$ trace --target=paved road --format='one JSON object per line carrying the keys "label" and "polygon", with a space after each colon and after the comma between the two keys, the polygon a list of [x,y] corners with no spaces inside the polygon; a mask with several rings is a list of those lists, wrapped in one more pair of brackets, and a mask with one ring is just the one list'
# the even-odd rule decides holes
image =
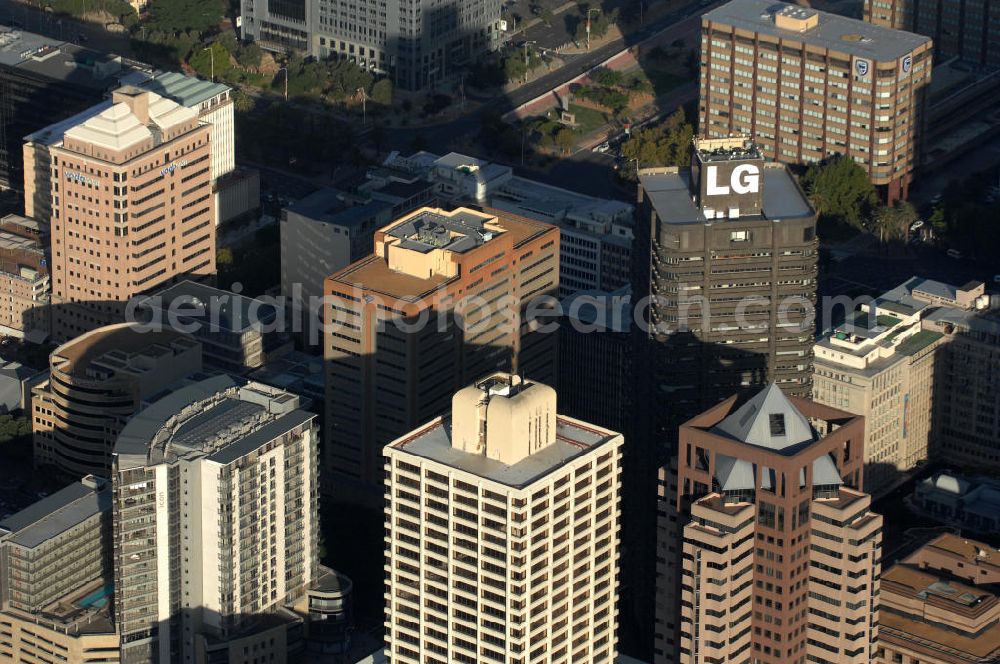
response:
{"label": "paved road", "polygon": [[[504,93],[486,101],[484,107],[499,113],[505,113],[553,89],[588,70],[626,48],[659,33],[670,30],[672,36],[695,28],[699,22],[699,17],[707,8],[699,6],[689,6],[680,11],[663,17],[651,23],[642,29],[608,43],[584,55],[575,56],[563,67],[536,79],[510,93]],[[479,130],[478,114],[471,114],[449,122],[427,127],[413,128],[395,128],[388,131],[388,141],[391,148],[406,151],[418,136],[433,149],[440,150],[460,138]]]}

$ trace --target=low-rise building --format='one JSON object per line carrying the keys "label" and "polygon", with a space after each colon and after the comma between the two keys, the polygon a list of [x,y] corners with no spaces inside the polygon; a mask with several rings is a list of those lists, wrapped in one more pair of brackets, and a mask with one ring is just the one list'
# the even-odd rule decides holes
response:
{"label": "low-rise building", "polygon": [[39,342],[50,333],[50,307],[51,283],[48,266],[48,237],[47,226],[34,220],[17,215],[8,215],[0,219],[0,333]]}
{"label": "low-rise building", "polygon": [[0,640],[0,658],[30,664],[48,664],[55,661],[74,662],[79,664],[118,662],[119,639],[111,619],[109,598],[113,592],[111,565],[111,486],[107,481],[88,475],[81,480],[0,521],[0,619],[5,637]]}
{"label": "low-rise building", "polygon": [[125,422],[147,401],[184,378],[200,372],[202,365],[202,349],[198,342],[183,333],[167,329],[159,332],[147,332],[136,324],[124,323],[96,329],[60,346],[50,355],[50,376],[32,389],[32,421],[34,466],[52,465],[68,475],[78,476],[90,473],[106,477],[111,466],[114,441]]}
{"label": "low-rise building", "polygon": [[238,375],[263,367],[269,361],[292,350],[291,336],[285,328],[283,313],[274,304],[192,281],[183,281],[146,298],[136,310],[139,319],[157,329],[177,329],[190,334],[201,343],[204,365]]}
{"label": "low-rise building", "polygon": [[917,483],[910,499],[912,506],[933,519],[959,527],[966,531],[979,533],[1000,534],[1000,480],[980,476],[968,477],[949,471],[941,471]]}
{"label": "low-rise building", "polygon": [[943,535],[883,573],[881,581],[881,610],[875,664],[991,664],[1000,660],[1000,566],[1000,551],[986,544],[948,534]]}

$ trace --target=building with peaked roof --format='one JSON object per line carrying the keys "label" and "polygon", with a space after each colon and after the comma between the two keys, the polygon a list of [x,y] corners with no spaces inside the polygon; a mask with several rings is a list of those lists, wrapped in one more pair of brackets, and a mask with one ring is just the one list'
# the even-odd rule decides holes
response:
{"label": "building with peaked roof", "polygon": [[458,208],[450,212],[434,208],[422,208],[388,224],[375,233],[373,254],[327,277],[324,287],[324,356],[327,362],[327,450],[329,467],[349,478],[359,478],[374,486],[382,477],[382,449],[388,442],[447,410],[452,394],[461,386],[500,369],[553,385],[557,375],[556,334],[541,328],[541,319],[550,308],[544,301],[534,308],[540,317],[527,321],[528,302],[557,292],[559,280],[559,231],[553,226],[503,212]]}
{"label": "building with peaked roof", "polygon": [[84,664],[118,661],[119,639],[111,620],[109,596],[113,591],[110,554],[111,528],[111,486],[107,480],[89,475],[0,522],[0,571],[0,621],[4,623],[5,637],[0,643],[0,657],[28,664],[68,661]]}
{"label": "building with peaked roof", "polygon": [[[800,398],[788,396],[774,383],[740,405],[734,396],[681,426],[676,493],[670,497],[664,470],[659,521],[655,662],[771,662],[804,661],[834,664],[871,662],[878,625],[879,568],[882,518],[870,511],[871,497],[862,492],[864,419]],[[671,550],[679,537],[682,550]]]}
{"label": "building with peaked roof", "polygon": [[[53,337],[61,342],[99,326],[124,320],[124,309],[129,298],[183,278],[203,279],[215,274],[215,232],[211,169],[211,127],[199,120],[197,112],[151,92],[130,85],[114,91],[111,106],[53,135],[46,151],[53,205],[51,209]],[[25,199],[33,198],[32,182],[26,181]]]}
{"label": "building with peaked roof", "polygon": [[934,664],[988,664],[1000,660],[1000,565],[1000,551],[984,543],[948,534],[943,534],[882,574],[880,623],[875,664],[907,663]]}
{"label": "building with peaked roof", "polygon": [[617,651],[619,550],[620,546],[622,434],[557,414],[557,392],[548,386],[501,371],[454,393],[450,413],[416,428],[385,447],[386,615],[386,658],[397,664],[447,664],[491,661],[509,664],[528,661],[614,663]]}
{"label": "building with peaked roof", "polygon": [[699,128],[708,137],[722,137],[741,132],[753,136],[767,158],[789,163],[815,163],[835,154],[847,155],[862,166],[890,203],[905,197],[919,159],[927,88],[931,77],[933,40],[921,35],[895,30],[832,13],[771,0],[733,0],[702,15],[701,72]]}
{"label": "building with peaked roof", "polygon": [[[115,588],[114,617],[122,641],[121,662],[247,661],[245,652],[267,661],[286,662],[301,644],[301,618],[289,607],[310,604],[309,589],[321,579],[318,558],[318,443],[314,415],[298,409],[298,397],[278,389],[221,375],[194,382],[159,399],[135,415],[122,430],[115,443],[112,473]],[[181,532],[186,540],[182,549],[177,543]]]}
{"label": "building with peaked roof", "polygon": [[198,342],[185,334],[169,329],[151,332],[132,322],[98,328],[56,348],[51,355],[49,377],[32,388],[33,461],[35,466],[52,465],[71,477],[91,473],[105,478],[111,466],[114,442],[125,422],[147,401],[186,377],[199,373],[202,367],[202,349]]}

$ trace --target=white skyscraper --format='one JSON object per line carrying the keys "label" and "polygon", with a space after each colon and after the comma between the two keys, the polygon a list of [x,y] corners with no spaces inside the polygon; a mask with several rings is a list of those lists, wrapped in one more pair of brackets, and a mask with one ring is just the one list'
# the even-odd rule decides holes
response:
{"label": "white skyscraper", "polygon": [[622,435],[557,414],[554,389],[508,374],[496,374],[454,394],[450,417],[438,418],[386,446],[386,654],[392,663],[451,664],[555,662],[614,662],[617,640],[621,455]]}

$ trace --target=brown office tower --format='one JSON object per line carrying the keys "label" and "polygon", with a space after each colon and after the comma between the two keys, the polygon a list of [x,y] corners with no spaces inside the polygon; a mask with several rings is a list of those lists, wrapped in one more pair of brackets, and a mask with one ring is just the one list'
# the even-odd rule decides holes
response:
{"label": "brown office tower", "polygon": [[864,418],[795,397],[789,397],[772,384],[739,407],[735,396],[687,422],[681,427],[677,493],[677,524],[662,516],[657,528],[662,548],[679,545],[678,588],[665,585],[671,573],[659,573],[655,662],[753,664],[790,663],[848,664],[872,661],[877,631],[882,516],[870,512],[870,497],[861,491]]}
{"label": "brown office tower", "polygon": [[376,231],[373,254],[326,278],[324,288],[324,355],[326,359],[327,466],[338,474],[377,486],[383,480],[382,448],[394,439],[447,411],[455,391],[497,370],[504,370],[553,386],[556,378],[557,334],[542,330],[525,315],[530,302],[557,292],[559,281],[559,230],[554,226],[501,212],[477,212],[463,207],[450,212],[424,207]]}
{"label": "brown office tower", "polygon": [[934,38],[936,58],[942,62],[956,56],[968,62],[993,67],[1000,65],[1000,8],[994,0],[864,0],[864,19],[872,23],[896,29],[911,31]]}
{"label": "brown office tower", "polygon": [[[215,273],[215,236],[211,172],[210,125],[198,121],[198,112],[152,93],[132,87],[123,87],[113,93],[111,107],[65,130],[61,141],[47,148],[51,164],[51,204],[53,335],[57,341],[64,341],[99,326],[123,320],[126,300],[181,277],[204,277]],[[26,198],[34,198],[34,180],[25,178]]]}
{"label": "brown office tower", "polygon": [[845,154],[862,165],[890,203],[906,197],[916,164],[926,90],[931,78],[932,39],[817,10],[765,0],[735,0],[702,16],[700,130],[710,138],[740,132],[753,134],[767,157],[789,163],[814,163],[834,154]]}
{"label": "brown office tower", "polygon": [[810,312],[815,301],[817,249],[815,212],[784,165],[765,162],[760,148],[745,135],[718,139],[696,139],[691,169],[661,168],[640,170],[637,241],[650,247],[637,274],[634,297],[651,296],[647,337],[652,343],[657,364],[655,393],[664,395],[662,412],[678,414],[668,426],[673,430],[686,419],[742,389],[776,382],[791,395],[808,396],[811,386],[813,329]]}

